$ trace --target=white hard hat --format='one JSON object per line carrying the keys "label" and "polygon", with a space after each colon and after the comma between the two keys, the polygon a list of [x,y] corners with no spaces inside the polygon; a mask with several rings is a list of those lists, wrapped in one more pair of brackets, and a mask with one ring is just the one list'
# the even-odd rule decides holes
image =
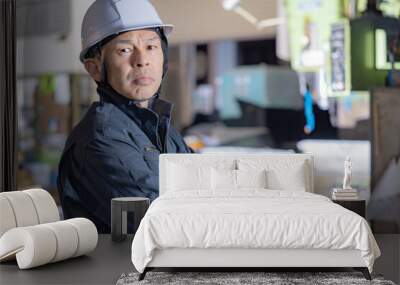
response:
{"label": "white hard hat", "polygon": [[114,35],[124,32],[134,30],[138,30],[150,28],[162,28],[167,37],[173,30],[173,25],[165,24],[163,23],[153,5],[147,0],[96,0],[89,8],[86,13],[83,20],[81,34],[82,46],[82,50],[80,54],[80,59],[82,62],[91,48],[108,37]]}

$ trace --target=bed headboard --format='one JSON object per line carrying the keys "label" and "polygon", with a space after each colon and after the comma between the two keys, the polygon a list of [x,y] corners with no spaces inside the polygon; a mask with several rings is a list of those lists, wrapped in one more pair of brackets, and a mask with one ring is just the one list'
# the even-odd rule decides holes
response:
{"label": "bed headboard", "polygon": [[314,177],[313,178],[314,166],[313,154],[237,154],[227,153],[225,154],[161,154],[159,160],[159,191],[160,195],[166,193],[167,189],[168,175],[167,173],[170,163],[182,164],[183,163],[188,165],[192,164],[194,165],[203,163],[212,165],[213,163],[217,163],[221,161],[231,161],[236,167],[238,159],[249,159],[253,158],[256,160],[265,160],[270,163],[276,161],[286,161],[289,163],[293,161],[304,161],[306,167],[304,172],[306,184],[306,191],[313,193]]}

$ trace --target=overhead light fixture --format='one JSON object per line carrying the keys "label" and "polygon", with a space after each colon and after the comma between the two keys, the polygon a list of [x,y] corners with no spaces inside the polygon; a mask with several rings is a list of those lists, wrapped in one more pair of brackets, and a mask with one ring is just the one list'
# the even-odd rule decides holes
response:
{"label": "overhead light fixture", "polygon": [[237,7],[238,5],[239,7],[240,1],[241,0],[222,0],[222,5],[225,10],[230,11]]}
{"label": "overhead light fixture", "polygon": [[221,0],[221,3],[223,7],[226,11],[233,11],[255,26],[260,30],[264,28],[275,26],[279,25],[284,24],[285,20],[284,18],[275,18],[262,20],[258,20],[255,16],[248,11],[242,7],[240,5],[240,0]]}
{"label": "overhead light fixture", "polygon": [[241,16],[249,22],[254,25],[257,25],[258,21],[258,19],[253,15],[249,12],[241,7],[242,6],[238,6],[234,8],[234,12],[235,12]]}
{"label": "overhead light fixture", "polygon": [[281,25],[285,23],[285,19],[282,17],[278,18],[276,18],[266,19],[258,22],[257,24],[257,28],[260,29],[266,28],[269,27]]}

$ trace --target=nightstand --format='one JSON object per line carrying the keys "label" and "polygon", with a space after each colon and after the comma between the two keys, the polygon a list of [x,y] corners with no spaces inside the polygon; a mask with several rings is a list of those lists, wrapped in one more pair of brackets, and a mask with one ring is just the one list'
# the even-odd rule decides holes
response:
{"label": "nightstand", "polygon": [[366,214],[366,200],[360,200],[362,199],[354,200],[340,200],[332,199],[333,202],[338,204],[347,209],[352,211],[356,213],[362,217],[365,218]]}
{"label": "nightstand", "polygon": [[135,234],[138,227],[148,208],[150,204],[150,199],[142,197],[122,197],[118,198],[113,198],[111,201],[111,233],[112,241],[118,241],[118,242],[126,240],[128,232],[127,217],[128,219],[127,212],[134,212],[134,225],[133,234]]}

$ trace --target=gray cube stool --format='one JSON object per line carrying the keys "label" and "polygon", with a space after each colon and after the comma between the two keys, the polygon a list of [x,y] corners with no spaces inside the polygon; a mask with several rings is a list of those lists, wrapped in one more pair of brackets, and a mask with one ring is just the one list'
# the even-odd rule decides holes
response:
{"label": "gray cube stool", "polygon": [[150,200],[148,198],[138,197],[123,197],[121,198],[115,198],[111,200],[111,233],[113,241],[124,241],[127,237],[127,212],[134,212],[134,230],[133,234],[135,234],[142,218],[143,218],[150,204]]}

